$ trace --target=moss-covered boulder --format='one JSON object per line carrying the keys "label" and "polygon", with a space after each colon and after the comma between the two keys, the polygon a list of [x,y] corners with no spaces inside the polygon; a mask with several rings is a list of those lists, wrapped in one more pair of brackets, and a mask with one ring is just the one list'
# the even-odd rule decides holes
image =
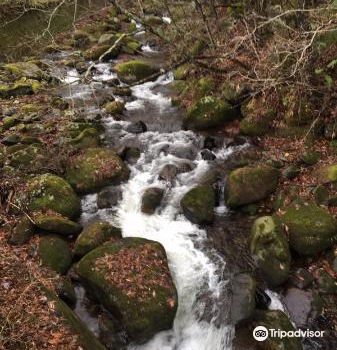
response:
{"label": "moss-covered boulder", "polygon": [[82,282],[91,295],[104,305],[119,321],[131,340],[146,341],[154,334],[172,327],[177,308],[177,293],[171,278],[164,249],[159,243],[139,238],[127,238],[114,242],[110,242],[90,252],[81,259],[76,268]]}
{"label": "moss-covered boulder", "polygon": [[113,102],[109,102],[104,105],[104,109],[110,114],[122,114],[125,108],[125,103],[121,101],[111,101]]}
{"label": "moss-covered boulder", "polygon": [[103,187],[115,184],[128,177],[129,174],[128,169],[120,158],[112,150],[104,148],[89,148],[70,158],[66,168],[66,178],[76,191],[80,193],[89,193]]}
{"label": "moss-covered boulder", "polygon": [[241,120],[239,125],[240,127],[240,131],[244,134],[250,136],[261,136],[271,131],[270,123],[273,118],[274,118],[275,114],[273,110],[267,110],[265,113],[258,116],[248,116],[244,118]]}
{"label": "moss-covered boulder", "polygon": [[62,215],[49,211],[47,213],[43,213],[39,212],[38,213],[34,213],[33,217],[35,225],[40,229],[48,232],[58,234],[64,236],[76,235],[80,233],[82,229],[81,225],[77,223],[72,221],[66,217],[63,217]]}
{"label": "moss-covered boulder", "polygon": [[35,63],[31,62],[15,62],[17,63],[12,63],[6,64],[1,67],[4,70],[8,72],[15,77],[16,80],[23,78],[41,80],[45,77],[45,75],[42,71]]}
{"label": "moss-covered boulder", "polygon": [[149,188],[144,192],[141,203],[141,211],[146,214],[150,215],[154,214],[155,210],[160,206],[164,193],[163,189],[152,187],[154,188]]}
{"label": "moss-covered boulder", "polygon": [[100,138],[97,129],[93,128],[87,128],[82,131],[79,135],[72,139],[71,139],[69,143],[76,149],[82,149],[98,147],[100,144]]}
{"label": "moss-covered boulder", "polygon": [[328,165],[319,167],[316,171],[315,174],[316,179],[317,183],[321,184],[333,182],[337,182],[337,164],[332,164],[334,165]]}
{"label": "moss-covered boulder", "polygon": [[57,236],[52,235],[48,235],[41,238],[39,243],[38,254],[41,260],[42,265],[47,267],[56,272],[60,274],[65,274],[69,269],[72,263],[72,256],[70,250],[66,241],[61,238]]}
{"label": "moss-covered boulder", "polygon": [[35,230],[34,231],[34,226],[30,219],[25,216],[18,220],[18,221],[14,229],[13,230],[9,240],[9,243],[13,245],[19,246],[24,244],[27,243],[34,234]]}
{"label": "moss-covered boulder", "polygon": [[253,258],[260,270],[267,283],[274,287],[282,284],[288,279],[291,259],[287,238],[285,234],[275,223],[272,217],[268,216],[263,216],[254,221],[250,238],[250,252]]}
{"label": "moss-covered boulder", "polygon": [[280,220],[283,225],[287,227],[289,238],[289,242],[292,248],[300,254],[303,255],[311,256],[321,252],[332,244],[333,237],[337,235],[337,221],[327,212],[318,206],[314,202],[310,202],[305,205],[299,205],[293,204],[286,207],[283,214],[278,217],[274,216],[277,220]]}
{"label": "moss-covered boulder", "polygon": [[0,98],[4,99],[8,99],[12,97],[16,97],[24,95],[30,95],[34,94],[34,90],[32,84],[31,84],[27,82],[18,82],[10,85],[0,84]]}
{"label": "moss-covered boulder", "polygon": [[91,251],[98,247],[111,238],[120,238],[122,237],[120,229],[113,226],[107,222],[103,221],[98,221],[92,223],[84,229],[78,237],[75,242],[73,253],[74,253],[75,257],[80,258]]}
{"label": "moss-covered boulder", "polygon": [[77,217],[81,211],[80,199],[79,199],[70,185],[63,179],[55,175],[49,173],[37,176],[28,181],[25,194],[26,204],[29,211],[44,211],[51,210],[64,216],[71,218]]}
{"label": "moss-covered boulder", "polygon": [[193,96],[195,100],[198,100],[208,95],[212,95],[211,94],[215,87],[215,84],[213,79],[209,77],[205,77],[198,80],[194,91]]}
{"label": "moss-covered boulder", "polygon": [[180,203],[183,212],[187,219],[194,223],[199,224],[212,223],[214,217],[215,195],[213,188],[210,186],[197,186],[192,189],[185,194]]}
{"label": "moss-covered boulder", "polygon": [[235,110],[231,106],[228,102],[220,100],[215,97],[211,96],[205,96],[198,101],[189,108],[183,122],[185,128],[192,129],[200,130],[218,127],[222,126],[225,123],[231,121],[236,114]]}
{"label": "moss-covered boulder", "polygon": [[[257,326],[263,326],[269,330],[271,329],[284,331],[287,332],[293,332],[296,330],[289,319],[282,311],[278,310],[267,310],[269,311],[256,310],[254,317],[254,324]],[[303,350],[300,338],[296,337],[273,337],[269,336],[267,339],[262,342],[257,342],[260,350]]]}
{"label": "moss-covered boulder", "polygon": [[314,150],[309,150],[311,149],[307,150],[301,155],[301,159],[305,165],[312,166],[316,164],[317,164],[320,158],[320,154]]}
{"label": "moss-covered boulder", "polygon": [[136,61],[131,61],[119,63],[115,68],[119,78],[123,83],[131,84],[143,79],[147,78],[159,72],[159,69],[145,62],[134,60]]}
{"label": "moss-covered boulder", "polygon": [[95,45],[90,48],[82,53],[83,57],[87,60],[91,61],[95,61],[101,58],[102,56],[102,61],[105,62],[109,61],[110,59],[114,59],[118,57],[120,50],[118,47],[110,51],[109,51],[111,47],[110,45]]}
{"label": "moss-covered boulder", "polygon": [[31,144],[10,154],[7,158],[6,164],[14,168],[22,170],[32,171],[36,171],[40,169],[46,164],[48,160],[47,158],[45,149],[39,144]]}
{"label": "moss-covered boulder", "polygon": [[234,208],[261,200],[265,198],[273,192],[277,186],[279,175],[279,171],[271,166],[266,166],[250,167],[246,167],[240,168],[233,171],[229,174],[225,187],[225,196],[226,202],[229,207]]}

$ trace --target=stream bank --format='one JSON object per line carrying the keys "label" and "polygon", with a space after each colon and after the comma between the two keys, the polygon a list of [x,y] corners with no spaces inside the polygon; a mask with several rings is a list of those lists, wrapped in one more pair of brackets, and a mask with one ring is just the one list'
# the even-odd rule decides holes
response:
{"label": "stream bank", "polygon": [[[127,89],[118,79],[118,63],[135,59],[134,54],[142,53],[141,59],[157,69],[156,62],[162,62],[162,56],[142,32],[136,38],[124,42],[118,55],[109,62],[96,64],[88,82],[81,80],[89,64],[88,58],[84,59],[72,50],[60,49],[48,54],[36,63],[40,70],[53,77],[49,81],[37,71],[26,73],[11,71],[11,77],[4,74],[3,81],[23,76],[25,89],[31,84],[31,90],[20,90],[13,86],[10,93],[24,92],[37,93],[30,96],[16,96],[15,112],[11,100],[4,99],[3,113],[4,139],[2,151],[4,181],[8,194],[14,188],[16,193],[26,192],[25,186],[33,175],[52,172],[65,178],[81,197],[81,216],[77,223],[86,229],[90,224],[102,220],[121,230],[123,237],[139,237],[158,242],[165,248],[168,264],[178,295],[178,309],[173,326],[154,336],[148,343],[128,345],[129,349],[230,349],[235,335],[233,322],[230,318],[233,284],[237,275],[242,277],[248,292],[238,303],[247,302],[245,311],[235,315],[244,323],[244,331],[251,329],[250,318],[255,308],[255,283],[250,271],[255,270],[255,263],[248,252],[247,237],[253,221],[245,212],[255,216],[258,211],[256,204],[243,206],[243,213],[233,214],[225,205],[224,187],[227,175],[233,170],[256,161],[256,149],[249,147],[256,140],[218,130],[203,135],[182,128],[183,117],[180,110],[171,104],[173,75],[169,73],[156,80]],[[94,333],[101,333],[101,340],[110,348],[125,346],[130,340],[118,320],[99,306],[91,315],[92,303],[85,307],[83,291],[79,284],[76,288],[77,300],[75,310]],[[110,30],[115,30],[108,26],[92,25],[91,34],[97,39],[86,41],[84,31],[76,33],[73,46],[83,45],[83,56],[95,59],[101,55],[104,39],[111,44]],[[284,310],[278,296],[267,291],[267,284],[262,275],[257,274],[257,282],[266,301],[257,308],[267,308],[268,299],[262,291],[266,290],[272,299],[271,308]],[[150,201],[150,215],[142,212],[144,193],[149,189],[154,189],[155,201]],[[77,227],[66,239],[72,250],[71,263],[76,262],[76,237],[81,229]],[[133,31],[138,25],[118,15],[120,30]],[[199,212],[199,194],[190,193],[195,187],[202,187],[202,200],[212,197],[205,213],[203,204]],[[75,198],[74,205],[60,213],[72,219],[79,215]],[[44,237],[46,230],[55,234],[59,228],[38,225],[37,235]],[[75,265],[68,274],[74,281],[83,283]],[[38,207],[38,211],[47,211],[47,216],[53,216],[48,210],[56,208],[48,203],[47,207]],[[250,338],[242,343],[239,348],[253,348]],[[107,245],[114,245],[115,234],[109,233]],[[123,172],[111,175],[111,168],[116,169],[121,165]],[[40,92],[34,91],[32,83],[40,82]],[[74,230],[74,224],[68,222],[62,229],[62,235],[69,226]],[[84,177],[81,173],[89,162],[91,167]],[[188,193],[190,198],[184,207],[181,201]],[[274,174],[277,167],[268,165],[269,173]],[[262,205],[262,213],[268,212],[269,208]],[[12,218],[13,227],[17,226],[17,218]],[[109,155],[101,148],[114,150]],[[36,256],[39,252],[33,249],[30,255]],[[298,349],[301,345],[294,343],[291,348]],[[252,202],[258,200],[254,191]],[[274,188],[261,196],[265,198]],[[40,217],[32,217],[36,224]],[[37,211],[27,207],[26,212]],[[103,300],[102,304],[107,307],[108,303]],[[54,85],[48,85],[54,79]]]}

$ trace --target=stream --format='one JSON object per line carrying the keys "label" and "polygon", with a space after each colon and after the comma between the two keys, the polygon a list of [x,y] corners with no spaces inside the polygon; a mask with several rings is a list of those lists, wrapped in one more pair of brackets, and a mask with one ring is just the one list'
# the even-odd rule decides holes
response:
{"label": "stream", "polygon": [[[160,77],[155,81],[132,87],[132,97],[126,100],[126,109],[123,120],[116,120],[110,116],[104,116],[102,122],[105,128],[105,140],[107,147],[125,146],[138,147],[141,151],[141,156],[135,163],[130,165],[131,175],[127,183],[121,185],[122,198],[115,207],[98,210],[96,203],[97,194],[91,194],[83,197],[81,223],[85,226],[91,221],[99,219],[108,221],[121,228],[124,237],[140,237],[160,242],[166,250],[170,269],[178,293],[179,305],[173,329],[158,334],[145,344],[128,346],[128,350],[218,350],[231,349],[234,335],[234,327],[225,322],[223,316],[228,314],[230,302],[227,286],[228,281],[222,275],[227,263],[215,251],[206,246],[207,232],[188,221],[180,211],[180,201],[184,194],[198,183],[199,179],[210,169],[210,163],[202,158],[200,152],[203,148],[204,137],[189,131],[182,130],[180,111],[171,105],[171,94],[168,86],[173,80],[173,75],[169,73]],[[57,65],[57,60],[65,59],[70,53],[64,52],[44,60],[64,83],[57,92],[70,101],[76,108],[80,106],[89,116],[101,113],[97,103],[101,94],[111,94],[110,88],[104,83],[117,78],[112,69],[116,62],[97,64],[93,72],[93,82],[86,84],[82,82],[76,70],[63,68]],[[161,206],[152,217],[142,213],[140,207],[143,191],[150,187],[161,188],[166,192]],[[96,335],[98,332],[97,321],[87,312],[84,301],[84,288],[76,287],[78,299],[75,311]],[[162,167],[167,164],[174,164],[180,167],[189,166],[192,170],[178,175],[174,182],[169,183],[158,179],[158,175]],[[129,133],[126,129],[130,123],[141,119],[147,126],[147,131],[140,134]],[[216,151],[217,159],[222,161],[245,146],[224,147]],[[160,53],[155,51],[145,42],[143,48],[145,58],[158,60]],[[217,215],[227,215],[227,209],[222,202],[215,210]],[[274,303],[275,308],[282,308],[278,303]],[[117,100],[122,98],[114,96]]]}

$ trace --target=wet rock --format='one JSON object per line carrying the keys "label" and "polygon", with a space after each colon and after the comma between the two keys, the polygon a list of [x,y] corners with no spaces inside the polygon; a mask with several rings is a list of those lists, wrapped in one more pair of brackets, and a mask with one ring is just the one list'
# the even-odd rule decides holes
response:
{"label": "wet rock", "polygon": [[82,228],[78,223],[72,221],[67,218],[55,213],[54,213],[49,210],[47,214],[39,213],[34,213],[33,217],[35,225],[40,229],[48,232],[58,234],[64,236],[76,235],[81,232]]}
{"label": "wet rock", "polygon": [[318,317],[322,313],[323,309],[322,301],[317,292],[313,291],[306,291],[295,288],[289,288],[283,298],[283,302],[290,315],[291,319],[296,325],[298,327],[305,327]]}
{"label": "wet rock", "polygon": [[317,274],[317,277],[316,282],[321,293],[326,294],[333,294],[337,295],[337,282],[336,278],[334,278],[324,270],[320,269]]}
{"label": "wet rock", "polygon": [[164,195],[164,190],[160,188],[149,188],[147,189],[146,189],[142,197],[141,207],[141,211],[146,214],[150,215],[154,214],[156,210],[160,205]]}
{"label": "wet rock", "polygon": [[223,144],[223,138],[210,136],[206,136],[204,140],[204,145],[203,143],[205,149],[207,149],[211,151],[216,148],[221,148]]}
{"label": "wet rock", "polygon": [[140,149],[138,148],[131,147],[127,147],[125,154],[125,161],[131,164],[133,164],[137,162],[141,155]]}
{"label": "wet rock", "polygon": [[250,252],[254,260],[261,271],[262,275],[269,285],[274,286],[278,286],[284,283],[288,279],[291,259],[288,242],[286,237],[282,231],[276,225],[272,217],[268,216],[263,216],[254,221],[250,238]]}
{"label": "wet rock", "polygon": [[[127,238],[114,242],[108,243],[92,251],[82,258],[77,266],[77,271],[83,284],[95,299],[102,303],[106,309],[115,316],[131,340],[142,342],[147,340],[160,331],[167,330],[172,327],[177,308],[177,293],[171,278],[164,249],[159,243],[139,238]],[[137,261],[137,264],[127,263]]]}
{"label": "wet rock", "polygon": [[82,74],[86,72],[88,68],[88,63],[84,61],[80,61],[76,63],[75,67],[79,74]]}
{"label": "wet rock", "polygon": [[43,236],[40,240],[38,251],[38,256],[40,257],[42,265],[47,267],[56,272],[60,274],[65,274],[69,269],[72,263],[72,258],[71,253],[66,241],[57,236],[51,235],[49,236]]}
{"label": "wet rock", "polygon": [[182,159],[194,160],[196,157],[198,153],[198,149],[194,146],[190,145],[185,146],[175,145],[171,145],[168,150],[167,153],[168,153]]}
{"label": "wet rock", "polygon": [[101,58],[102,56],[102,62],[106,62],[112,59],[114,59],[118,57],[120,51],[118,47],[110,51],[108,50],[112,47],[109,45],[95,45],[90,48],[82,53],[84,59],[91,61],[95,61]]}
{"label": "wet rock", "polygon": [[68,305],[72,307],[74,307],[76,303],[76,299],[77,299],[74,287],[71,282],[69,278],[65,277],[62,277],[58,279],[56,283],[55,290],[58,296]]}
{"label": "wet rock", "polygon": [[104,221],[98,221],[92,223],[84,229],[75,241],[73,253],[76,258],[80,258],[101,245],[105,242],[111,238],[122,238],[121,231],[120,229],[115,227]]}
{"label": "wet rock", "polygon": [[101,209],[110,208],[117,205],[119,201],[122,197],[122,193],[121,189],[117,187],[112,187],[114,188],[104,189],[98,193],[97,198],[97,205],[98,209]]}
{"label": "wet rock", "polygon": [[193,163],[182,162],[177,165],[178,173],[179,174],[185,173],[189,172],[193,170],[193,166],[192,165]]}
{"label": "wet rock", "polygon": [[71,186],[63,179],[55,175],[50,174],[46,174],[40,175],[33,178],[27,182],[26,191],[24,194],[23,203],[25,203],[29,211],[46,211],[51,210],[69,218],[77,217],[81,211],[80,201]]}
{"label": "wet rock", "polygon": [[172,164],[166,164],[160,171],[159,175],[159,179],[162,180],[169,181],[173,181],[178,173],[178,167]]}
{"label": "wet rock", "polygon": [[112,150],[103,148],[89,148],[74,156],[70,160],[66,168],[66,177],[69,182],[75,189],[78,193],[89,193],[106,186],[116,184],[129,177],[129,171],[122,161]]}
{"label": "wet rock", "polygon": [[18,220],[18,222],[13,231],[9,240],[9,243],[16,246],[20,246],[28,242],[35,232],[33,223],[28,219],[29,218],[25,216]]}
{"label": "wet rock", "polygon": [[231,301],[230,318],[232,324],[238,324],[249,319],[253,315],[255,307],[255,296],[256,284],[253,278],[249,274],[243,273],[236,276],[231,280],[232,302]]}
{"label": "wet rock", "polygon": [[126,131],[130,133],[137,134],[139,134],[147,131],[147,128],[145,123],[141,121],[137,121],[130,124],[126,127]]}
{"label": "wet rock", "polygon": [[216,159],[216,157],[214,153],[207,149],[201,151],[201,155],[202,159],[208,161],[212,161]]}
{"label": "wet rock", "polygon": [[275,219],[279,221],[288,228],[289,242],[292,248],[301,255],[312,256],[323,251],[332,244],[332,239],[337,230],[337,221],[327,212],[312,202],[310,202],[305,205],[297,205],[293,204],[288,206],[284,209],[284,214]]}
{"label": "wet rock", "polygon": [[[274,329],[288,332],[291,331],[295,331],[295,329],[288,318],[283,312],[278,310],[268,311],[256,310],[254,317],[254,326],[263,326],[268,329]],[[263,349],[274,350],[281,350],[285,349],[290,350],[303,350],[300,338],[294,337],[269,337],[262,342],[259,342],[259,347],[262,343]]]}
{"label": "wet rock", "polygon": [[258,287],[256,287],[255,300],[255,305],[256,309],[264,310],[268,310],[269,307],[271,302],[271,299],[267,293]]}
{"label": "wet rock", "polygon": [[208,224],[213,222],[214,214],[213,212],[215,204],[215,196],[213,188],[210,186],[197,186],[186,193],[180,202],[183,212],[187,219],[194,223],[199,224]]}
{"label": "wet rock", "polygon": [[125,108],[125,103],[120,101],[111,101],[113,102],[109,102],[104,105],[104,109],[105,109],[107,113],[112,114],[122,114]]}
{"label": "wet rock", "polygon": [[273,167],[267,166],[260,166],[258,167],[245,167],[234,170],[229,175],[225,185],[225,198],[228,206],[234,208],[245,204],[249,204],[265,198],[273,192],[277,186],[279,175],[279,171]]}
{"label": "wet rock", "polygon": [[121,96],[130,96],[132,95],[132,91],[131,89],[127,87],[113,86],[112,90],[114,95]]}
{"label": "wet rock", "polygon": [[299,268],[299,269],[295,271],[291,279],[292,284],[296,287],[300,289],[305,289],[309,287],[313,282],[313,278],[311,274],[305,269],[303,268]]}
{"label": "wet rock", "polygon": [[141,61],[130,61],[124,62],[118,64],[115,68],[119,78],[123,83],[131,84],[143,79],[148,78],[155,74],[159,72],[159,69],[145,62]]}
{"label": "wet rock", "polygon": [[191,106],[186,115],[183,122],[185,128],[189,129],[193,129],[200,130],[218,127],[222,126],[225,123],[232,120],[235,116],[235,112],[231,106],[227,102],[219,100],[217,98],[210,96],[206,96],[201,99]]}
{"label": "wet rock", "polygon": [[87,128],[82,131],[79,135],[74,138],[70,140],[69,144],[73,146],[76,149],[82,149],[98,147],[100,144],[100,138],[97,129],[93,128]]}
{"label": "wet rock", "polygon": [[61,109],[59,110],[63,111],[69,108],[69,103],[61,97],[57,97],[57,96],[53,98],[51,102],[51,106],[54,108]]}

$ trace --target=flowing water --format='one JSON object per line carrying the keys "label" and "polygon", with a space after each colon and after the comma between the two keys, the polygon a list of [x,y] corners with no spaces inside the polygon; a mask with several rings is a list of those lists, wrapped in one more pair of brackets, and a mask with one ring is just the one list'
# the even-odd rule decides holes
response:
{"label": "flowing water", "polygon": [[[121,227],[123,237],[141,237],[160,242],[165,247],[172,276],[178,292],[179,306],[172,330],[159,333],[146,344],[128,346],[128,350],[230,350],[235,328],[224,321],[223,314],[227,315],[230,301],[227,291],[227,281],[223,277],[223,271],[226,267],[226,262],[213,251],[206,247],[206,231],[188,221],[181,213],[179,203],[184,194],[198,183],[199,179],[210,169],[210,164],[201,158],[200,152],[204,138],[191,131],[181,130],[181,116],[176,108],[172,107],[168,85],[172,80],[172,73],[160,77],[154,82],[146,83],[132,88],[132,98],[126,102],[125,121],[115,120],[110,116],[106,116],[103,121],[107,146],[123,145],[141,148],[141,156],[136,163],[130,166],[131,171],[130,180],[121,186],[123,196],[117,206],[109,209],[98,210],[96,204],[96,193],[82,198],[83,213],[80,221],[85,225],[96,219],[103,219]],[[79,99],[88,114],[99,112],[96,101],[100,92],[109,93],[109,89],[102,82],[115,78],[115,74],[110,71],[115,62],[105,64],[98,64],[93,75],[95,82],[83,85],[75,71],[54,68],[67,86],[59,91],[66,98],[72,101]],[[164,188],[165,194],[162,206],[153,216],[144,215],[140,209],[140,203],[143,192],[150,187]],[[173,183],[159,180],[158,175],[162,167],[168,163],[178,165],[189,164],[193,170],[178,175]],[[97,333],[97,323],[87,312],[83,303],[83,289],[77,288],[79,299],[75,310],[94,332]],[[137,135],[128,133],[126,129],[130,122],[140,119],[146,123],[149,131]],[[224,160],[239,148],[224,148],[217,150],[217,158]],[[217,215],[226,215],[227,209],[222,201],[216,210]],[[153,51],[147,44],[143,50],[147,53]],[[280,307],[276,302],[275,307]]]}

